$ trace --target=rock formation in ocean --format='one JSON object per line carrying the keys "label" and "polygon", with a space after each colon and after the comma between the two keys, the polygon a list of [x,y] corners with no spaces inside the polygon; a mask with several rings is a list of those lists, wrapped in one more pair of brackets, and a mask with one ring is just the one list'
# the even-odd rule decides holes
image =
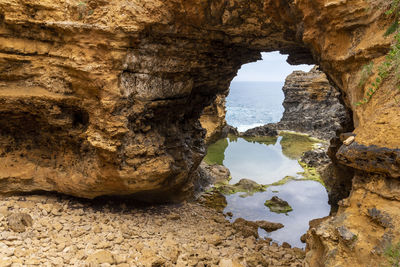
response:
{"label": "rock formation in ocean", "polygon": [[[352,182],[351,192],[335,216],[312,227],[308,236],[307,265],[312,266],[363,266],[383,264],[385,260],[381,248],[400,242],[400,201],[398,197],[400,145],[399,95],[394,74],[386,78],[369,103],[359,106],[353,105],[363,98],[393,42],[393,35],[385,38],[384,34],[395,18],[386,14],[392,1],[297,0],[293,1],[269,0],[161,1],[157,0],[101,1],[0,0],[0,192],[7,193],[42,190],[59,192],[89,198],[104,195],[130,195],[159,201],[179,197],[190,191],[191,181],[204,155],[204,131],[199,122],[202,111],[211,104],[217,94],[225,94],[240,65],[260,59],[260,51],[278,51],[289,55],[288,62],[292,64],[318,64],[335,87],[340,89],[345,105],[353,111],[355,141],[344,148],[339,138],[331,151],[338,153],[337,162],[351,167],[355,174],[344,172],[343,179]],[[373,62],[365,83],[360,85],[364,66]],[[392,221],[390,225],[380,222],[378,213]]]}
{"label": "rock formation in ocean", "polygon": [[250,129],[240,134],[243,136],[270,136],[277,135],[276,130],[288,130],[306,133],[314,137],[326,140],[336,137],[336,133],[352,127],[351,114],[341,101],[342,99],[340,91],[331,85],[326,75],[315,66],[310,72],[299,71],[295,71],[287,77],[284,85],[282,89],[284,93],[284,102],[283,100],[284,112],[282,118],[278,123],[271,123]]}
{"label": "rock formation in ocean", "polygon": [[299,71],[295,71],[287,77],[283,89],[285,97],[283,102],[284,110],[283,117],[277,124],[277,129],[288,130],[292,130],[309,134],[315,137],[328,140],[336,136],[336,132],[341,130],[343,126],[351,124],[351,119],[350,115],[342,103],[340,103],[340,94],[339,90],[332,86],[329,82],[325,74],[314,67],[311,71],[307,72]]}

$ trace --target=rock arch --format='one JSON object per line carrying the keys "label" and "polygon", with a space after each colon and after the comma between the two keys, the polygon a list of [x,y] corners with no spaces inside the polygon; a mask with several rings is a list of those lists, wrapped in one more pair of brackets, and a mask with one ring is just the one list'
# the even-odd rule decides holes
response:
{"label": "rock arch", "polygon": [[[362,66],[371,61],[380,63],[390,47],[391,39],[382,36],[391,19],[384,14],[390,3],[386,1],[340,0],[180,0],[162,1],[146,0],[86,1],[83,5],[76,1],[0,1],[0,193],[41,190],[56,191],[88,198],[104,195],[136,194],[159,200],[178,196],[189,189],[188,184],[204,154],[203,132],[198,122],[199,114],[214,98],[216,94],[226,92],[240,65],[259,59],[261,51],[279,51],[288,55],[291,64],[318,63],[332,81],[343,92],[345,104],[353,110],[356,136],[356,141],[362,148],[355,147],[339,148],[340,161],[363,173],[378,172],[378,176],[358,175],[356,181],[359,188],[386,181],[398,183],[393,177],[399,177],[399,132],[398,105],[392,103],[396,92],[391,81],[386,82],[368,105],[357,109],[353,104],[362,98],[364,89],[358,86]],[[386,151],[371,149],[371,145],[386,147]],[[375,159],[380,159],[378,169],[372,165]],[[363,251],[354,263],[362,262]],[[363,164],[358,164],[356,158],[363,158]],[[385,191],[390,195],[390,188]]]}

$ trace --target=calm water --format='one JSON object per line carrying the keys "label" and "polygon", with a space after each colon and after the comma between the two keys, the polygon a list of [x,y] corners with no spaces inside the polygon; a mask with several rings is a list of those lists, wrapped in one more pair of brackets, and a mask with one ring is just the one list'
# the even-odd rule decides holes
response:
{"label": "calm water", "polygon": [[[292,181],[283,185],[270,187],[265,192],[257,193],[252,196],[240,197],[243,193],[239,193],[232,195],[226,195],[227,205],[225,212],[233,212],[232,221],[239,217],[249,220],[265,220],[283,223],[285,227],[269,234],[260,228],[260,235],[271,238],[278,243],[287,242],[296,247],[304,247],[299,238],[307,231],[309,220],[329,215],[330,207],[328,203],[328,196],[325,188],[321,183],[313,181]],[[205,160],[210,164],[222,164],[230,169],[232,177],[231,185],[243,178],[247,178],[255,181],[260,184],[270,184],[278,181],[287,176],[302,177],[298,173],[303,171],[297,160],[303,152],[309,150],[315,142],[307,137],[291,134],[284,134],[276,138],[269,138],[247,139],[232,137],[220,140],[209,147],[207,156]],[[294,210],[286,214],[279,214],[270,212],[268,207],[264,206],[264,202],[275,195],[288,202]]]}
{"label": "calm water", "polygon": [[239,131],[244,131],[251,128],[273,122],[278,122],[282,116],[284,109],[282,105],[284,95],[282,89],[284,82],[232,82],[226,104],[227,110],[226,119],[229,124],[238,128]]}

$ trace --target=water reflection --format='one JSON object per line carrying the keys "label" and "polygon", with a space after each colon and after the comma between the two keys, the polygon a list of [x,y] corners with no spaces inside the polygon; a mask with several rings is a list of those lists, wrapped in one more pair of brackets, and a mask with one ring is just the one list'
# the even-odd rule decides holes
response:
{"label": "water reflection", "polygon": [[297,173],[303,171],[297,160],[291,159],[285,156],[282,152],[282,147],[280,143],[282,137],[280,136],[275,144],[267,145],[257,142],[249,142],[242,138],[240,138],[233,142],[229,142],[229,144],[225,151],[225,158],[223,163],[231,172],[232,179],[231,183],[236,183],[243,178],[248,178],[262,184],[270,184],[278,181],[287,176],[297,176]]}
{"label": "water reflection", "polygon": [[[265,220],[282,223],[285,227],[276,231],[269,233],[261,229],[259,231],[260,237],[269,237],[278,242],[278,243],[287,242],[293,246],[300,247],[304,247],[299,238],[308,230],[308,222],[313,219],[323,217],[328,215],[330,210],[327,193],[325,189],[320,183],[313,181],[291,181],[284,185],[268,188],[266,192],[256,193],[252,196],[244,198],[240,197],[240,193],[226,196],[227,206],[223,212],[233,212],[232,222],[238,218],[243,218],[250,221]],[[286,201],[292,206],[293,210],[286,215],[272,212],[264,204],[265,200],[269,199],[273,196],[277,196]],[[273,193],[273,191],[278,191],[278,193]]]}
{"label": "water reflection", "polygon": [[[285,227],[272,233],[268,233],[260,229],[260,235],[270,237],[279,243],[288,242],[293,246],[304,247],[299,238],[308,230],[308,222],[313,219],[328,216],[330,209],[327,192],[322,184],[314,181],[291,181],[282,185],[269,187],[266,192],[256,193],[252,196],[240,197],[243,193],[239,193],[231,195],[226,195],[227,205],[224,212],[233,212],[233,220],[240,217],[249,220],[265,220],[283,223]],[[285,132],[278,137],[248,138],[240,138],[232,136],[226,139],[222,139],[215,144],[210,146],[205,161],[210,164],[222,164],[230,169],[232,177],[231,184],[236,184],[241,178],[247,178],[255,181],[260,184],[270,184],[278,181],[287,176],[299,177],[303,169],[297,161],[304,152],[312,148],[316,141],[304,136]],[[285,215],[272,212],[264,205],[265,201],[275,195],[289,203],[294,210]]]}

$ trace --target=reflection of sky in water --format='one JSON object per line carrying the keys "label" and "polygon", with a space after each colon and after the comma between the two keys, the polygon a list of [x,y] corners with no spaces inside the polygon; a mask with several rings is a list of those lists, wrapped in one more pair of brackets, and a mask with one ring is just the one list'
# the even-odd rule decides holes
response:
{"label": "reflection of sky in water", "polygon": [[280,136],[275,145],[268,145],[248,142],[242,138],[238,138],[237,141],[229,142],[229,144],[225,151],[225,159],[222,163],[230,170],[232,178],[231,183],[236,183],[241,179],[246,178],[251,179],[261,184],[270,184],[278,181],[287,176],[296,176],[298,172],[303,170],[296,160],[288,159],[282,152],[282,148],[280,144],[281,137]]}
{"label": "reflection of sky in water", "polygon": [[[226,196],[228,204],[224,212],[233,212],[233,216],[232,221],[240,217],[250,221],[263,220],[282,223],[285,227],[270,233],[260,230],[259,232],[262,237],[268,236],[279,243],[287,242],[296,247],[304,247],[305,245],[301,243],[300,238],[309,228],[308,224],[310,220],[323,217],[329,215],[330,207],[328,204],[328,198],[326,190],[320,183],[313,181],[293,181],[281,186],[270,187],[266,192],[257,193],[252,196],[244,198],[240,197],[241,193]],[[292,206],[293,210],[286,215],[270,212],[268,207],[264,206],[264,202],[275,195],[285,200]],[[279,193],[273,193],[272,190],[277,190]]]}
{"label": "reflection of sky in water", "polygon": [[[280,243],[287,242],[296,247],[304,247],[305,245],[301,243],[300,238],[309,228],[308,224],[310,220],[323,217],[328,215],[330,210],[328,203],[328,196],[326,190],[320,183],[313,181],[292,181],[281,186],[269,187],[266,192],[257,193],[252,196],[244,198],[240,197],[241,193],[226,196],[228,204],[224,212],[232,212],[234,216],[232,221],[240,217],[250,221],[264,220],[283,223],[285,227],[269,234],[260,228],[259,232],[262,237],[267,236]],[[229,139],[229,143],[225,145],[216,146],[214,150],[214,155],[220,155],[223,165],[230,169],[232,177],[231,184],[237,183],[241,178],[247,178],[255,181],[260,184],[270,184],[278,181],[287,176],[298,176],[297,173],[303,170],[296,160],[288,158],[282,151],[281,140],[281,135],[274,144],[265,144],[247,141],[243,138]],[[270,212],[268,207],[264,206],[265,201],[275,195],[288,202],[294,210],[286,215]],[[290,148],[296,146],[297,139],[294,138],[286,140],[286,153],[290,153]],[[280,192],[273,193],[275,190]]]}

